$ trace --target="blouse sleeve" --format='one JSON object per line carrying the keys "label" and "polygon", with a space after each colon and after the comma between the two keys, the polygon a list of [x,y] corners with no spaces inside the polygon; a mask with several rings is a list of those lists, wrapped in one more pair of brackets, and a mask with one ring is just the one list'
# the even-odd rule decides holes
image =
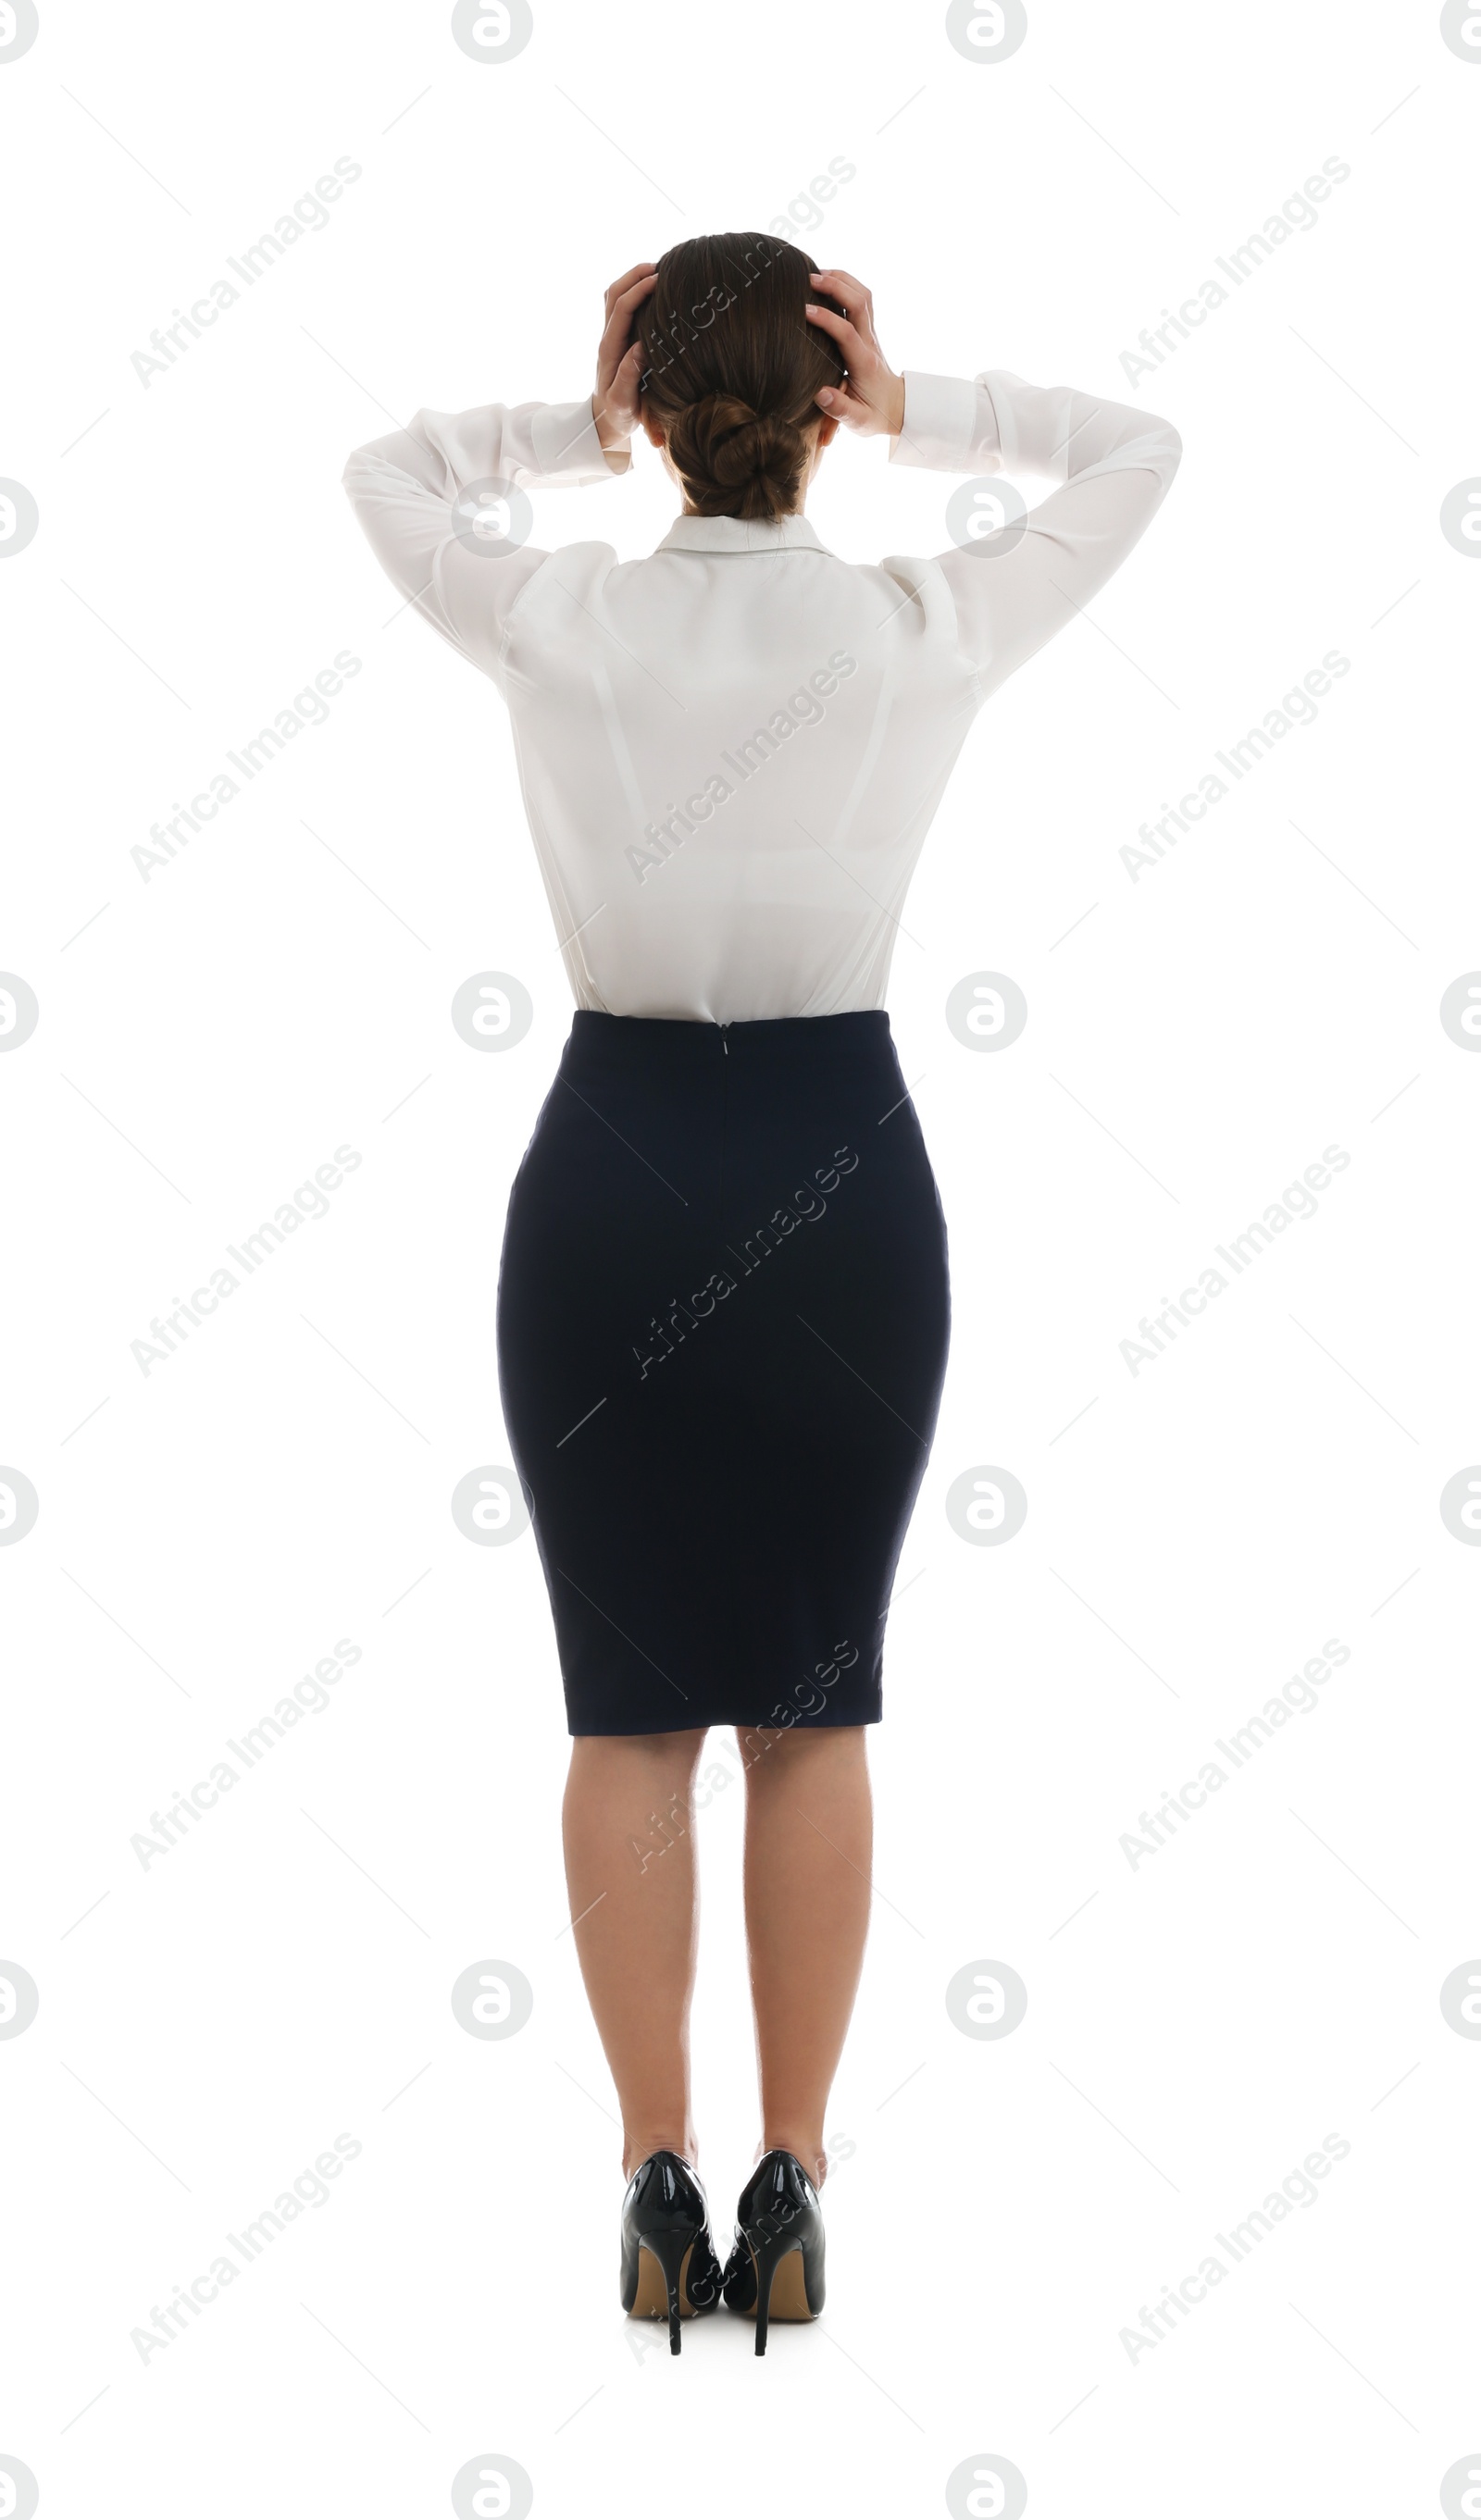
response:
{"label": "blouse sleeve", "polygon": [[629,468],[630,456],[609,463],[600,442],[590,398],[573,404],[490,405],[454,416],[420,410],[407,428],[370,443],[351,454],[341,477],[353,509],[379,561],[395,586],[459,652],[496,680],[508,615],[518,595],[550,555],[525,543],[512,542],[519,520],[497,503],[506,490],[604,482]]}
{"label": "blouse sleeve", "polygon": [[894,463],[967,474],[1038,474],[1061,485],[1030,510],[1016,538],[1007,529],[999,541],[964,542],[937,557],[955,600],[962,650],[978,673],[984,698],[1083,608],[1128,556],[1161,504],[1181,459],[1181,438],[1167,420],[1064,386],[1034,387],[1009,371],[988,371],[969,381],[906,372],[903,429],[890,450]]}

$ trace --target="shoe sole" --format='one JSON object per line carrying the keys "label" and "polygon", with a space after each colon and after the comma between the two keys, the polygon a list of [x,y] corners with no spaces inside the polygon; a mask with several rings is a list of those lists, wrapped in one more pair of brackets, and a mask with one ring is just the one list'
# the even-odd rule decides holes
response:
{"label": "shoe sole", "polygon": [[[630,2317],[668,2319],[668,2294],[662,2268],[656,2257],[640,2242],[638,2283]],[[681,2317],[700,2316],[700,2307],[691,2300],[688,2289],[688,2276],[694,2246],[692,2242],[686,2250],[679,2275],[679,2294]]]}
{"label": "shoe sole", "polygon": [[[817,2315],[810,2307],[806,2291],[801,2250],[793,2249],[778,2264],[773,2276],[769,2314],[770,2319],[785,2321],[811,2321]],[[754,2319],[758,2314],[755,2301],[743,2315]],[[759,2281],[759,2271],[752,2251],[752,2273]]]}

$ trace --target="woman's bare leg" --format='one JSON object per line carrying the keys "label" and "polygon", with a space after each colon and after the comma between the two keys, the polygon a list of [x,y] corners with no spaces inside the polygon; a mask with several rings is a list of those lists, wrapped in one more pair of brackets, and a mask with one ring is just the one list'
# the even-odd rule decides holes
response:
{"label": "woman's bare leg", "polygon": [[673,2149],[695,2166],[697,2157],[690,2106],[689,2010],[695,1971],[697,1919],[691,1791],[705,1732],[692,1731],[629,1736],[585,1735],[574,1740],[563,1809],[565,1866],[575,1941],[589,2001],[619,2096],[624,2130],[624,2176],[658,2149]]}
{"label": "woman's bare leg", "polygon": [[800,1725],[789,1732],[738,1732],[747,1783],[744,1888],[763,2125],[761,2151],[782,2147],[793,2153],[819,2184],[825,2176],[824,2115],[855,1999],[869,1921],[872,1844],[872,1803],[864,1727],[811,1729]]}

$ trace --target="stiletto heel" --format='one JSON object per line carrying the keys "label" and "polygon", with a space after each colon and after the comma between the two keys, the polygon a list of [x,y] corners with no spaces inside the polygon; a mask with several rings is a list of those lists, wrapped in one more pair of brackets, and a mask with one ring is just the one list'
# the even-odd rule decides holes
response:
{"label": "stiletto heel", "polygon": [[642,2244],[657,2262],[665,2289],[671,2354],[678,2355],[681,2350],[681,2330],[680,2284],[691,2243],[683,2234],[653,2234]]}
{"label": "stiletto heel", "polygon": [[651,2155],[634,2174],[624,2197],[622,2215],[621,2306],[631,2317],[667,2317],[671,2354],[681,2352],[681,2319],[714,2308],[720,2296],[720,2269],[710,2240],[706,2201],[698,2179],[679,2155],[667,2150]]}
{"label": "stiletto heel", "polygon": [[726,2306],[756,2318],[755,2354],[765,2355],[772,2315],[783,2320],[807,2320],[820,2315],[825,2301],[825,2233],[816,2188],[795,2155],[780,2148],[765,2155],[739,2200],[735,2244],[723,2277]]}

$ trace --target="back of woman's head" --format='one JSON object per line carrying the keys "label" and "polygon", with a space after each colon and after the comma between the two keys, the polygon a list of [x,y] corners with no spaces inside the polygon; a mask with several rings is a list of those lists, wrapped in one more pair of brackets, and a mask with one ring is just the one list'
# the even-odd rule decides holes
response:
{"label": "back of woman's head", "polygon": [[771,521],[797,510],[804,485],[820,388],[837,382],[840,364],[829,340],[805,319],[813,260],[789,244],[755,232],[697,238],[671,248],[658,262],[656,286],[638,313],[636,331],[644,349],[644,413],[659,426],[691,507],[702,516]]}

